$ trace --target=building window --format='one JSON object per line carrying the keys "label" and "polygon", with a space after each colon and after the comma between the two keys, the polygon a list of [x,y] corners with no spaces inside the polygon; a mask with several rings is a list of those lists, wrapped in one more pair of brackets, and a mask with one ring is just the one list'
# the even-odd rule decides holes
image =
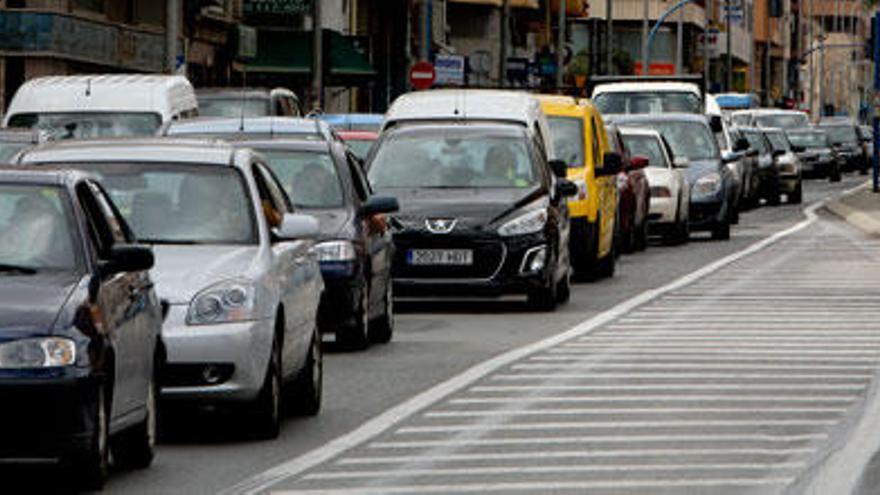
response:
{"label": "building window", "polygon": [[85,10],[100,13],[105,13],[105,0],[73,0],[73,5],[74,9]]}

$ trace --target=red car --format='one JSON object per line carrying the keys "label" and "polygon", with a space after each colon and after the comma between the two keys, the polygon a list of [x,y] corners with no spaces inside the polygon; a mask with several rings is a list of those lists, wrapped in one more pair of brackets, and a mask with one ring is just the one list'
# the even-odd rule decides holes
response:
{"label": "red car", "polygon": [[617,235],[619,251],[626,253],[646,249],[648,241],[648,219],[650,200],[650,187],[643,169],[648,165],[648,158],[641,156],[631,156],[624,145],[623,140],[617,127],[613,124],[607,124],[606,128],[610,145],[613,150],[621,155],[623,159],[623,170],[617,175],[617,183],[619,196],[618,203],[618,228]]}
{"label": "red car", "polygon": [[370,131],[342,131],[337,131],[338,135],[342,138],[356,157],[362,160],[366,158],[373,145],[378,138],[380,134]]}

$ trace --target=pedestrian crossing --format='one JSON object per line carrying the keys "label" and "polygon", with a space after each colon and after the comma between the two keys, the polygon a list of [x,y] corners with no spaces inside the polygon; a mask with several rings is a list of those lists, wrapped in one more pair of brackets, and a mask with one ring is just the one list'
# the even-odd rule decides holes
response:
{"label": "pedestrian crossing", "polygon": [[277,493],[315,494],[593,493],[600,494],[781,493],[803,479],[849,431],[861,411],[880,364],[880,327],[874,314],[880,305],[880,244],[833,222],[821,221],[677,290],[667,293],[588,333],[519,359],[402,421],[394,427],[272,489]]}

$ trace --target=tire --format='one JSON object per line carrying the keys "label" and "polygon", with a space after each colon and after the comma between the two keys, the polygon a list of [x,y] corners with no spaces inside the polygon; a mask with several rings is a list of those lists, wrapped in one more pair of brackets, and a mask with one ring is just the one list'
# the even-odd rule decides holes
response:
{"label": "tire", "polygon": [[386,289],[383,302],[384,303],[383,314],[370,323],[368,329],[368,335],[370,343],[387,344],[392,340],[394,328],[394,319],[393,286],[390,276],[386,284]]}
{"label": "tire", "polygon": [[[551,277],[546,286],[539,288],[530,290],[527,294],[527,303],[530,308],[535,311],[544,312],[554,311],[558,302],[557,283]],[[556,266],[555,265],[547,265],[549,266]]]}
{"label": "tire", "polygon": [[143,469],[150,466],[155,456],[155,446],[157,433],[158,403],[159,388],[155,372],[150,381],[146,403],[146,418],[140,423],[121,435],[113,449],[114,459],[124,466],[135,469]]}
{"label": "tire", "polygon": [[829,181],[832,182],[840,182],[842,179],[842,175],[839,167],[835,167],[829,175]]}
{"label": "tire", "polygon": [[647,217],[642,221],[638,230],[638,235],[636,243],[636,251],[643,251],[647,249],[648,245],[648,222]]}
{"label": "tire", "polygon": [[91,435],[77,452],[74,452],[68,462],[71,473],[77,481],[80,488],[91,491],[98,491],[102,489],[108,477],[110,461],[109,425],[107,396],[104,384],[98,384],[93,391],[94,398],[89,407],[88,415],[91,419],[94,427]]}
{"label": "tire", "polygon": [[780,197],[779,184],[774,184],[770,189],[767,199],[768,205],[774,206],[778,206],[781,202]]}
{"label": "tire", "polygon": [[366,349],[370,344],[369,335],[370,330],[369,311],[369,289],[365,277],[361,277],[361,283],[360,300],[355,312],[355,321],[353,325],[341,328],[337,332],[337,340],[343,348],[352,351],[358,351]]}
{"label": "tire", "polygon": [[737,201],[736,205],[732,200],[729,206],[733,211],[730,217],[730,223],[733,225],[738,225],[740,221],[740,211],[739,206]]}
{"label": "tire", "polygon": [[571,262],[576,280],[581,281],[591,281],[595,276],[595,270],[598,260],[598,255],[600,244],[601,216],[597,215],[595,227],[591,229],[591,236],[587,241],[589,244],[585,250],[570,250]]}
{"label": "tire", "polygon": [[799,182],[794,192],[788,195],[787,202],[790,204],[798,204],[802,203],[802,183]]}
{"label": "tire", "polygon": [[257,397],[249,406],[254,436],[259,439],[267,440],[277,438],[280,432],[282,408],[282,388],[280,343],[276,335],[273,343],[271,354],[263,384]]}
{"label": "tire", "polygon": [[608,253],[605,257],[599,260],[597,267],[597,278],[609,278],[613,277],[616,270],[617,250],[617,246],[612,242],[612,251]]}
{"label": "tire", "polygon": [[730,223],[728,218],[723,221],[718,223],[712,230],[711,235],[713,240],[726,240],[730,239]]}
{"label": "tire", "polygon": [[321,408],[323,385],[323,351],[321,345],[320,333],[315,331],[310,344],[309,353],[304,366],[290,387],[289,396],[292,412],[298,415],[313,416],[317,415]]}
{"label": "tire", "polygon": [[571,294],[571,274],[569,269],[561,280],[557,283],[556,294],[556,302],[559,304],[564,304],[569,302]]}

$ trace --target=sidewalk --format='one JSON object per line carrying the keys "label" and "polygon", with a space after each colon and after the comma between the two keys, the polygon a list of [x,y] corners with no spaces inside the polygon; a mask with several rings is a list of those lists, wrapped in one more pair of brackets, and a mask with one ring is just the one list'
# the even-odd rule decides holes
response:
{"label": "sidewalk", "polygon": [[860,229],[871,235],[880,236],[880,193],[873,193],[870,184],[866,183],[850,193],[827,203],[826,209]]}

